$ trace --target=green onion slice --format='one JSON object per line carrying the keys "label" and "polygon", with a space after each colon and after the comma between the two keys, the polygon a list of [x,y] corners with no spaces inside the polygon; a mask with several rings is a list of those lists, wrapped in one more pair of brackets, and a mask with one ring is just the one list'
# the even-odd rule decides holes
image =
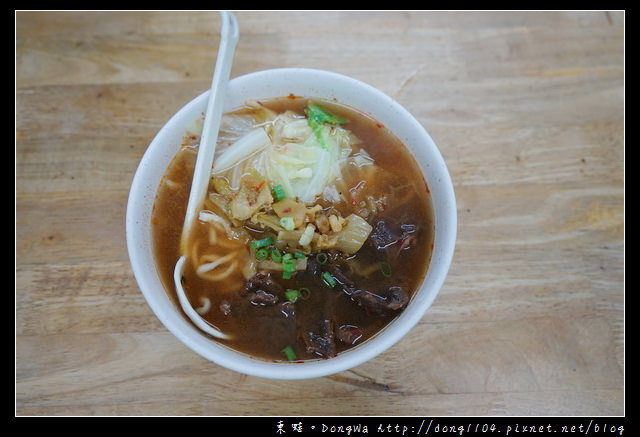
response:
{"label": "green onion slice", "polygon": [[288,289],[284,292],[285,298],[291,302],[295,302],[299,299],[301,298],[301,294],[299,290],[295,289]]}
{"label": "green onion slice", "polygon": [[291,279],[293,273],[296,269],[296,265],[295,260],[290,253],[283,254],[282,261],[283,270],[282,277],[284,279]]}
{"label": "green onion slice", "polygon": [[322,252],[316,255],[316,259],[319,264],[323,265],[327,263],[328,259],[328,257],[326,253]]}
{"label": "green onion slice", "polygon": [[323,127],[328,124],[333,125],[345,123],[349,121],[348,119],[339,116],[328,111],[313,103],[309,103],[306,109],[308,119],[307,122],[315,134],[322,148],[328,150],[328,147],[322,133]]}
{"label": "green onion slice", "polygon": [[325,284],[331,288],[336,287],[337,283],[336,279],[328,272],[323,272],[322,275],[322,279],[325,283]]}
{"label": "green onion slice", "polygon": [[282,258],[283,258],[282,254],[279,249],[275,248],[272,250],[271,251],[271,255],[270,253],[271,258],[274,262],[278,263],[282,262]]}
{"label": "green onion slice", "polygon": [[380,263],[380,269],[382,274],[386,277],[390,277],[392,274],[392,270],[391,266],[388,262],[384,261],[383,261],[381,262]]}
{"label": "green onion slice", "polygon": [[300,298],[303,300],[307,300],[309,299],[311,294],[311,290],[309,288],[305,287],[301,287],[299,290]]}
{"label": "green onion slice", "polygon": [[280,184],[276,185],[272,188],[272,193],[275,201],[278,201],[283,199],[287,196],[285,196],[284,188]]}
{"label": "green onion slice", "polygon": [[290,346],[286,346],[281,352],[283,353],[288,361],[295,361],[297,358],[295,353],[292,347]]}
{"label": "green onion slice", "polygon": [[280,223],[285,230],[290,231],[294,230],[295,228],[295,222],[293,217],[283,217],[281,218],[280,219]]}
{"label": "green onion slice", "polygon": [[265,237],[265,238],[257,240],[253,240],[251,243],[251,248],[256,249],[269,246],[273,244],[275,240],[271,237]]}
{"label": "green onion slice", "polygon": [[282,264],[283,266],[283,270],[291,272],[295,271],[296,267],[296,263],[294,259],[286,259],[283,257]]}
{"label": "green onion slice", "polygon": [[310,103],[307,107],[307,113],[309,124],[316,125],[324,123],[335,124],[340,124],[347,123],[349,120],[346,118],[337,115],[314,103]]}

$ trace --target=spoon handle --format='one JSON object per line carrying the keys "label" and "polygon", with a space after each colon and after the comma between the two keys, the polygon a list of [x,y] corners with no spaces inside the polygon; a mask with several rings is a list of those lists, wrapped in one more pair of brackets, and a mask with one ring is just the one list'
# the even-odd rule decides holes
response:
{"label": "spoon handle", "polygon": [[234,53],[239,37],[239,28],[236,18],[231,12],[221,11],[222,24],[221,29],[221,38],[212,81],[194,172],[181,239],[181,252],[185,253],[185,247],[189,232],[198,210],[204,201],[212,167],[223,109],[227,86],[230,75]]}
{"label": "spoon handle", "polygon": [[215,337],[226,339],[230,337],[223,333],[200,317],[191,305],[182,286],[182,272],[186,258],[186,248],[190,230],[197,213],[204,201],[210,177],[223,110],[223,106],[234,53],[239,36],[238,24],[232,13],[221,11],[222,21],[221,38],[207,106],[205,117],[186,213],[181,236],[181,256],[175,266],[174,271],[174,281],[181,306],[189,318],[203,331]]}

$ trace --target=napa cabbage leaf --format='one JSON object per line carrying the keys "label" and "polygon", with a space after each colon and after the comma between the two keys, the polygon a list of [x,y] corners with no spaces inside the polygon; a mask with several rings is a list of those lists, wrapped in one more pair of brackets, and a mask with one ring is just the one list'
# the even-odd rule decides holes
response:
{"label": "napa cabbage leaf", "polygon": [[240,179],[249,169],[255,170],[274,185],[281,185],[287,197],[294,198],[306,203],[312,203],[322,194],[324,189],[339,173],[339,167],[348,158],[357,139],[350,131],[341,126],[348,121],[325,110],[316,104],[312,103],[306,107],[306,117],[287,111],[239,136],[235,141],[216,157],[213,174],[226,176],[232,187],[238,187]]}

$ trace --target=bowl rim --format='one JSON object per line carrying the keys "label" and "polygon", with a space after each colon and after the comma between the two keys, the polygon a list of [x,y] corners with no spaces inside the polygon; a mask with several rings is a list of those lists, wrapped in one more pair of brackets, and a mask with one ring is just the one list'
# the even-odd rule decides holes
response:
{"label": "bowl rim", "polygon": [[[184,105],[162,126],[145,151],[135,172],[127,204],[126,219],[126,239],[131,266],[138,285],[152,311],[167,329],[185,345],[201,356],[223,367],[245,374],[273,379],[301,379],[325,376],[343,371],[364,363],[390,348],[408,333],[425,314],[441,290],[453,259],[457,229],[457,213],[453,185],[445,162],[437,146],[423,125],[399,103],[378,89],[354,78],[330,71],[306,68],[278,68],[253,72],[229,80],[229,93],[253,95],[257,92],[269,95],[263,83],[288,83],[291,90],[313,83],[328,84],[304,96],[335,99],[368,114],[383,123],[402,140],[418,163],[431,193],[436,223],[434,247],[430,263],[420,289],[415,293],[409,306],[385,328],[370,340],[334,358],[300,362],[273,362],[249,356],[211,340],[184,318],[167,294],[155,268],[151,271],[149,262],[153,263],[150,234],[151,209],[158,183],[146,179],[151,175],[164,174],[166,167],[159,169],[156,160],[171,160],[180,143],[181,134],[171,154],[164,150],[162,158],[157,155],[163,148],[168,150],[167,138],[175,137],[176,125],[182,122],[182,134],[191,114],[205,108],[209,93],[205,91]],[[375,111],[357,102],[376,101]],[[417,138],[408,138],[399,133],[399,126]],[[227,98],[224,112],[235,106]],[[421,147],[415,144],[419,137],[423,142]],[[345,98],[344,89],[350,90]],[[290,94],[278,93],[277,97]]]}

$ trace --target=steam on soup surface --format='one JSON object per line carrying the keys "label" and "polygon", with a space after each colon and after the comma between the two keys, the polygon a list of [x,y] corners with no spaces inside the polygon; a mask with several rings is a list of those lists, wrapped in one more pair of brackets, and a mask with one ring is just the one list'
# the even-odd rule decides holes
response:
{"label": "steam on soup surface", "polygon": [[[304,360],[330,358],[372,337],[402,312],[423,279],[431,257],[433,237],[433,218],[428,188],[415,161],[403,144],[378,122],[351,108],[327,101],[310,101],[299,96],[253,102],[223,117],[209,190],[187,245],[188,260],[182,282],[191,303],[203,318],[233,339],[218,340],[239,351],[268,360]],[[180,255],[180,240],[202,120],[197,120],[187,129],[182,146],[171,163],[158,190],[152,221],[156,259],[166,287],[177,304],[172,270]]]}

